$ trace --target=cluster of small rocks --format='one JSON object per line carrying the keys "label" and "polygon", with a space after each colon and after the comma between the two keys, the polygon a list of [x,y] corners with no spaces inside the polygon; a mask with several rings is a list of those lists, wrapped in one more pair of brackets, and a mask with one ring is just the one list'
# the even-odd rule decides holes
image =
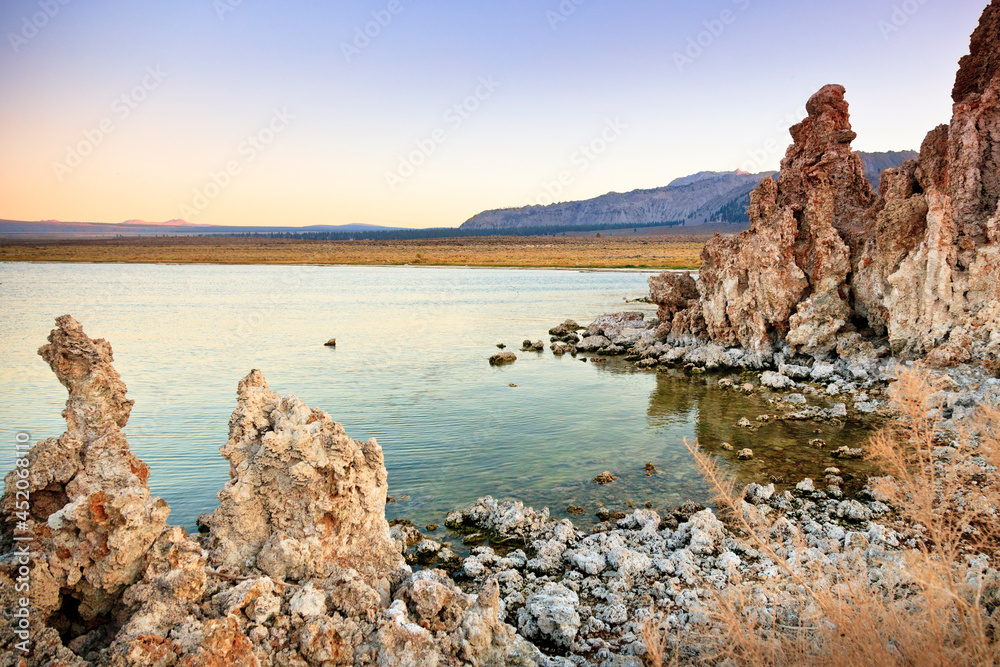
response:
{"label": "cluster of small rocks", "polygon": [[[649,509],[638,509],[616,520],[598,524],[591,533],[579,532],[569,520],[549,521],[547,511],[538,512],[517,502],[499,502],[487,496],[468,509],[449,515],[449,525],[488,532],[504,548],[478,547],[462,563],[462,587],[478,588],[495,581],[500,591],[500,616],[548,654],[552,665],[640,665],[646,650],[641,627],[652,613],[678,635],[691,631],[707,621],[702,609],[710,588],[724,586],[737,577],[751,579],[777,576],[778,566],[721,522],[710,508],[694,512],[679,522]],[[867,491],[865,499],[841,500],[804,480],[795,492],[776,493],[773,486],[750,485],[745,491],[745,512],[759,518],[782,515],[772,536],[775,545],[790,551],[793,560],[808,559],[813,565],[847,560],[867,562],[875,578],[881,570],[896,567],[897,549],[914,544],[914,534],[891,526],[891,509]]]}
{"label": "cluster of small rocks", "polygon": [[647,320],[643,312],[622,312],[599,316],[584,332],[583,339],[574,347],[578,352],[603,357],[620,356],[642,369],[681,368],[691,374],[713,373],[728,375],[718,381],[719,386],[749,393],[765,390],[781,395],[776,401],[790,411],[782,419],[845,419],[849,405],[859,415],[877,414],[884,405],[884,389],[896,376],[897,360],[891,357],[888,346],[875,346],[855,332],[841,336],[835,349],[825,358],[791,356],[790,350],[772,353],[750,352],[738,347],[727,347],[692,336],[674,337],[666,333],[655,318]]}

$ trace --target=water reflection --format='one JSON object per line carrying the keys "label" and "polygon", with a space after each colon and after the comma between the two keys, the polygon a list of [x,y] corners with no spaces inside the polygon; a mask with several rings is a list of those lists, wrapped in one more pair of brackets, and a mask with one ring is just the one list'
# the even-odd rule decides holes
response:
{"label": "water reflection", "polygon": [[[748,395],[718,387],[715,377],[689,377],[678,370],[657,373],[657,387],[650,397],[648,420],[651,426],[670,424],[695,412],[695,436],[703,449],[719,459],[725,469],[743,484],[754,482],[762,484],[775,483],[779,490],[792,487],[806,477],[813,479],[819,489],[829,467],[836,467],[845,481],[844,491],[850,493],[858,490],[873,471],[867,463],[834,459],[831,452],[844,445],[859,447],[870,436],[871,428],[855,422],[827,421],[758,421],[758,416],[782,414],[787,411],[769,402],[766,395]],[[746,447],[754,452],[753,460],[741,461],[736,457]],[[736,426],[745,417],[758,427],[754,430]],[[723,447],[723,442],[731,445],[732,449]]]}

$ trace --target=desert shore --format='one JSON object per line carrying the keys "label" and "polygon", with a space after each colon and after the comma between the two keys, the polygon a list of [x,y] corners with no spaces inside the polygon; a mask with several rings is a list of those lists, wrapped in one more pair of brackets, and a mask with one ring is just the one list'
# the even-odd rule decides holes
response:
{"label": "desert shore", "polygon": [[541,268],[693,269],[700,265],[700,253],[712,234],[694,233],[689,235],[672,234],[641,237],[596,236],[582,237],[503,237],[436,239],[404,241],[313,241],[232,237],[161,237],[63,241],[50,240],[0,240],[0,261],[78,262],[82,263],[249,264],[297,265],[301,264],[398,266],[402,265]]}

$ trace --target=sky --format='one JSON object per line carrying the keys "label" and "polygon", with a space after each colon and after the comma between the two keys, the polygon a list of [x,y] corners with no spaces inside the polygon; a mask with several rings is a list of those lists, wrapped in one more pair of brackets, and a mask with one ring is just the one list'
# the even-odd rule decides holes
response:
{"label": "sky", "polygon": [[362,224],[410,227],[455,227],[482,210],[584,199],[610,192],[658,187],[697,171],[775,170],[790,140],[787,128],[803,117],[807,97],[829,82],[846,86],[859,151],[917,149],[928,130],[950,119],[953,76],[987,0],[488,0],[2,0],[0,10],[0,219],[106,222],[186,220],[195,224],[288,226]]}

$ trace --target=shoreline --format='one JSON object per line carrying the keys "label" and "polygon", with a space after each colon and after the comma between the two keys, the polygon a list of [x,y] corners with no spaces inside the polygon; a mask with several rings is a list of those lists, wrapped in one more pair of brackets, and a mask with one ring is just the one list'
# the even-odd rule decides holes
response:
{"label": "shoreline", "polygon": [[54,263],[116,263],[237,265],[403,266],[545,269],[613,269],[655,271],[696,268],[708,235],[694,234],[678,238],[638,237],[486,237],[405,241],[308,241],[293,239],[260,239],[236,237],[159,237],[88,241],[78,240],[33,242],[0,240],[0,262],[30,261]]}

